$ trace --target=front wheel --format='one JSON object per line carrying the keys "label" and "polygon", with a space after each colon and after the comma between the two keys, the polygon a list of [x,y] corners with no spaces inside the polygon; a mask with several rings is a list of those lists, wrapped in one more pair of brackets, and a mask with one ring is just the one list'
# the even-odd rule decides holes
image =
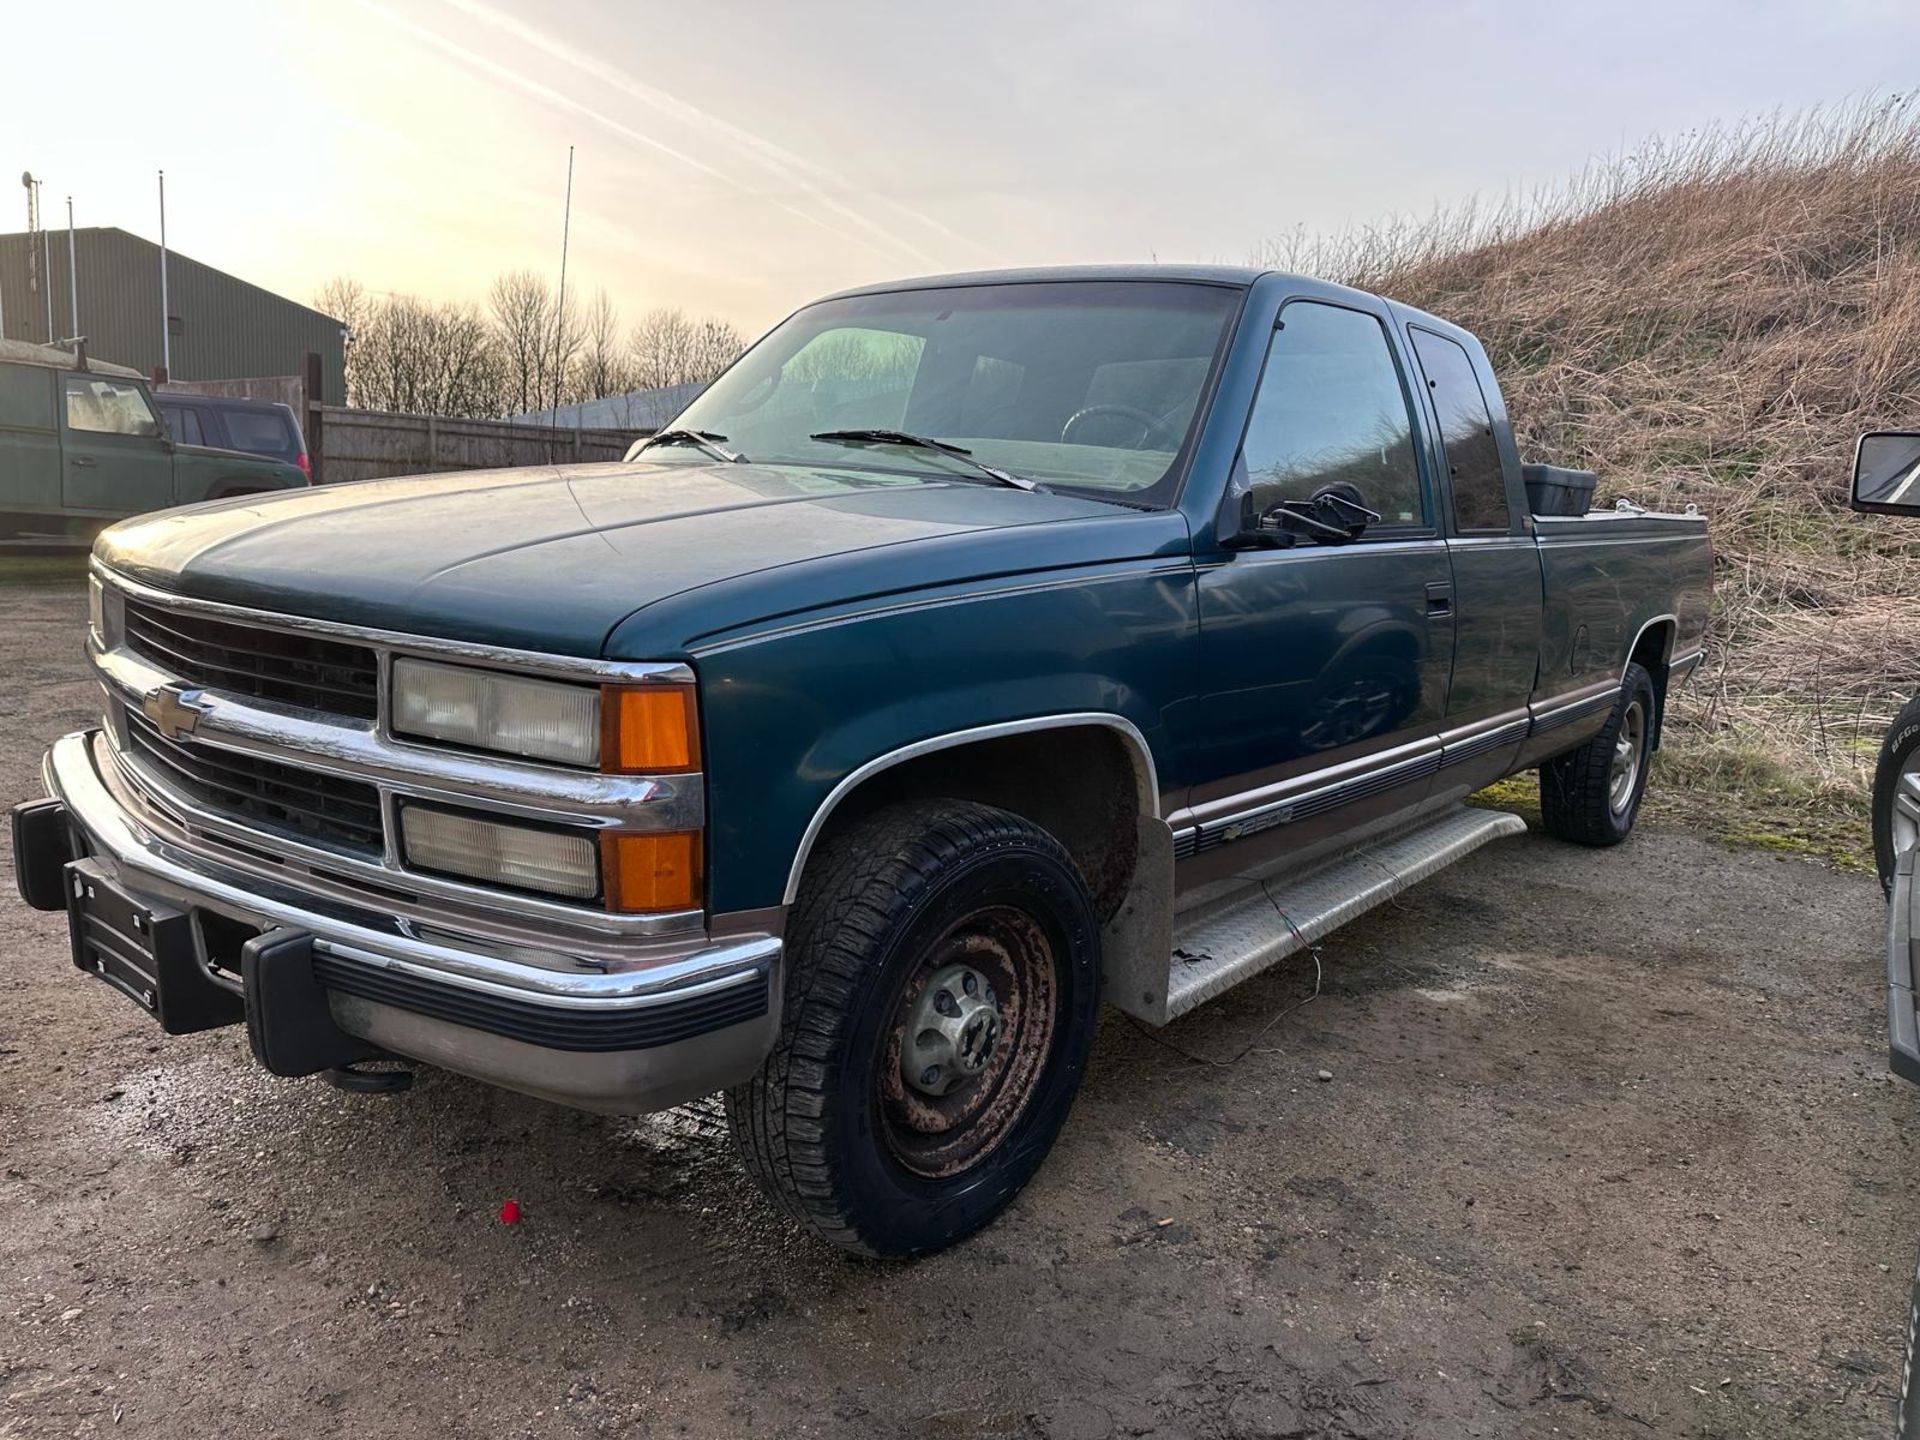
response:
{"label": "front wheel", "polygon": [[1651,676],[1640,664],[1627,664],[1621,692],[1603,728],[1582,746],[1547,762],[1541,769],[1540,792],[1543,827],[1557,837],[1584,845],[1604,847],[1621,843],[1631,831],[1646,785],[1658,702]]}
{"label": "front wheel", "polygon": [[969,802],[907,804],[879,812],[826,841],[810,868],[790,928],[781,1034],[757,1077],[727,1093],[729,1127],[748,1167],[775,1202],[826,1240],[862,1254],[899,1257],[945,1248],[989,1223],[1036,1171],[1061,1127],[1078,1087],[1094,1031],[1099,979],[1098,920],[1075,862],[1050,835],[1012,813]]}
{"label": "front wheel", "polygon": [[1876,866],[1883,889],[1891,896],[1893,875],[1898,855],[1920,843],[1920,696],[1916,696],[1899,711],[1882,742],[1873,788],[1872,813]]}

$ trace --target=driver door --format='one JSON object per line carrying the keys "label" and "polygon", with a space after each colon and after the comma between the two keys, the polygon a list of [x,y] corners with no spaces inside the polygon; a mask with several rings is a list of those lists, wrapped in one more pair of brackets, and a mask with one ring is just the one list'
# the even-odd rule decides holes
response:
{"label": "driver door", "polygon": [[1380,313],[1320,300],[1297,299],[1281,309],[1237,462],[1260,510],[1332,487],[1379,515],[1356,541],[1236,551],[1200,569],[1201,699],[1189,769],[1196,783],[1175,829],[1194,828],[1194,861],[1183,867],[1182,886],[1302,862],[1419,808],[1432,786],[1453,651],[1452,570],[1435,521],[1432,484],[1403,363]]}

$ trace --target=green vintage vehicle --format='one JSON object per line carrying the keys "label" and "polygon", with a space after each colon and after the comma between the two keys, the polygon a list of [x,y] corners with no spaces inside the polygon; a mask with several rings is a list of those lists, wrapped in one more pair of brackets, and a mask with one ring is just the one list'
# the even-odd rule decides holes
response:
{"label": "green vintage vehicle", "polygon": [[0,339],[0,547],[86,545],[112,520],[196,501],[307,486],[308,478],[298,467],[239,452],[175,443],[155,408],[146,380],[134,369],[87,359],[82,348],[71,350]]}
{"label": "green vintage vehicle", "polygon": [[1546,829],[1583,846],[1615,845],[1631,830],[1669,693],[1701,660],[1712,561],[1699,516],[1586,511],[1592,476],[1522,464],[1483,348],[1458,327],[1373,296],[1292,275],[1222,268],[1136,267],[966,275],[848,292],[797,311],[625,463],[423,477],[176,511],[111,528],[94,549],[90,653],[104,692],[101,724],[56,742],[44,767],[50,796],[13,812],[18,883],[29,904],[69,912],[73,962],[127,993],[172,1033],[240,1023],[267,1069],[365,1087],[394,1083],[367,1061],[404,1057],[582,1108],[641,1113],[721,1090],[745,1163],[787,1212],[836,1245],[899,1256],[947,1245],[991,1220],[1041,1164],[1079,1087],[1101,1002],[1162,1026],[1524,822],[1462,801],[1501,776],[1538,769]]}

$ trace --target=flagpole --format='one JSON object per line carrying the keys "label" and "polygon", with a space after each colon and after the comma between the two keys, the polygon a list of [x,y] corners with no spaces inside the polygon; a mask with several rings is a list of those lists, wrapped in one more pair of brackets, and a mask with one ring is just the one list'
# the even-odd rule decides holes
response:
{"label": "flagpole", "polygon": [[80,334],[77,287],[77,272],[73,205],[72,196],[67,196],[67,207],[69,226],[69,273],[70,313],[73,338],[78,338]]}
{"label": "flagpole", "polygon": [[555,321],[556,330],[552,395],[553,405],[550,416],[549,463],[552,458],[552,432],[557,430],[565,320],[564,309],[566,274],[570,232],[571,187],[573,175],[574,148],[570,144],[563,216],[563,243]]}
{"label": "flagpole", "polygon": [[[42,243],[42,266],[45,285],[44,294],[48,340],[48,345],[55,345],[57,338],[55,334],[51,278],[50,241],[44,219],[44,209],[37,203],[36,208],[40,216],[40,227]],[[36,182],[36,199],[44,188],[42,182]]]}
{"label": "flagpole", "polygon": [[162,319],[162,370],[167,378],[171,379],[170,352],[170,336],[166,226],[164,170],[160,170],[159,175],[160,248],[160,291]]}

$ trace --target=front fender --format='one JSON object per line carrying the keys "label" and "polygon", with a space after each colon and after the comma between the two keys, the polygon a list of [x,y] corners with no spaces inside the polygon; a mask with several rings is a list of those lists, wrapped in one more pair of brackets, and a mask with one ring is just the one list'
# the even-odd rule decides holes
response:
{"label": "front fender", "polygon": [[843,781],[882,758],[935,738],[1074,715],[1108,716],[1145,739],[1163,800],[1183,785],[1172,766],[1169,711],[1193,692],[1196,616],[1191,567],[1159,560],[1093,578],[1028,579],[929,604],[899,603],[696,652],[707,762],[710,904],[719,913],[783,904],[796,862]]}

